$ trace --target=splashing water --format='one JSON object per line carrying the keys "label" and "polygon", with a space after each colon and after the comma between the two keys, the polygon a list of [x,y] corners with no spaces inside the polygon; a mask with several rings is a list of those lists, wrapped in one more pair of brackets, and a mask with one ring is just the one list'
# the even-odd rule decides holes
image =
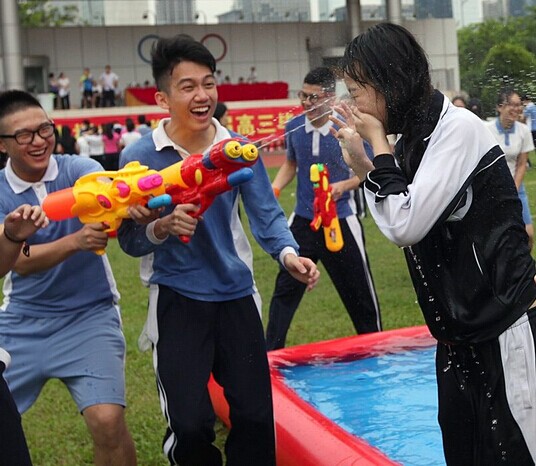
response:
{"label": "splashing water", "polygon": [[[283,141],[287,135],[304,127],[306,124],[302,124],[291,131],[279,136],[274,137],[270,136],[256,140],[254,143],[257,149],[261,150],[268,147],[272,144],[278,141]],[[319,115],[310,121],[314,121],[332,113],[331,107],[329,110]],[[324,104],[321,103],[312,107],[309,111],[315,110]],[[244,135],[247,138],[254,136],[256,131],[253,131],[248,134]],[[334,103],[341,98],[340,97],[334,97],[330,100]],[[306,112],[302,112],[293,116],[292,119],[300,116]],[[301,105],[292,108],[294,109],[291,110],[301,107]],[[275,123],[277,119],[275,117],[272,121]]]}

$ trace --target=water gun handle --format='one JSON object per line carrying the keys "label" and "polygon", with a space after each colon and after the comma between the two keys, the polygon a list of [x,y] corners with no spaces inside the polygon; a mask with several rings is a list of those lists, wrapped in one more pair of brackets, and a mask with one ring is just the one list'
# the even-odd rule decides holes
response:
{"label": "water gun handle", "polygon": [[[167,194],[162,194],[164,195],[157,196],[153,198],[148,201],[147,206],[152,209],[156,209],[162,207],[171,205],[173,203],[173,199],[171,195]],[[186,244],[190,242],[190,236],[184,235],[179,235],[179,239]],[[195,215],[190,214],[193,216]]]}
{"label": "water gun handle", "polygon": [[327,249],[332,252],[337,252],[341,250],[344,244],[339,220],[337,215],[336,204],[332,197],[332,189],[329,183],[329,172],[326,165],[319,163],[311,164],[310,171],[310,179],[313,185],[315,195],[313,205],[314,217],[310,225],[311,229],[316,232],[322,225],[324,232],[324,238]]}
{"label": "water gun handle", "polygon": [[331,222],[329,226],[324,226],[324,237],[326,246],[329,251],[333,252],[337,252],[341,250],[344,244],[343,239],[340,223],[338,217],[334,217]]}

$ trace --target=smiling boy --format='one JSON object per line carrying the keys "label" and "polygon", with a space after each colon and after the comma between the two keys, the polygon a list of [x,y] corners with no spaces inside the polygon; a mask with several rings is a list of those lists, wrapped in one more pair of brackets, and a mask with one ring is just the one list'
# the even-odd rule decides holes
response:
{"label": "smiling boy", "polygon": [[[31,255],[19,255],[13,269],[6,277],[4,284],[4,302],[0,314],[0,345],[12,355],[12,363],[4,374],[21,414],[33,405],[47,380],[57,377],[67,386],[92,436],[95,465],[136,465],[134,445],[126,426],[124,415],[125,398],[124,373],[125,343],[117,304],[119,297],[108,259],[93,252],[106,247],[107,235],[102,224],[82,225],[76,218],[54,223],[32,235],[27,241],[31,247]],[[103,169],[92,159],[52,154],[55,145],[54,124],[36,99],[25,91],[11,90],[0,94],[0,151],[9,154],[7,166],[0,173],[0,223],[5,223],[8,214],[22,204],[40,205],[48,193],[71,187],[80,176]]]}
{"label": "smiling boy", "polygon": [[[238,215],[238,202],[241,197],[255,238],[266,251],[283,264],[292,275],[312,288],[318,279],[318,272],[313,262],[297,255],[298,246],[289,231],[285,217],[274,196],[262,160],[253,165],[253,179],[217,197],[200,222],[188,215],[198,207],[191,204],[170,206],[158,217],[142,206],[130,208],[130,214],[137,222],[126,220],[121,226],[118,237],[122,248],[133,256],[153,255],[152,267],[143,271],[150,281],[149,308],[147,332],[153,347],[154,364],[161,404],[168,426],[163,447],[171,464],[212,466],[222,464],[222,455],[213,443],[215,415],[206,386],[211,373],[222,386],[230,407],[231,428],[225,447],[227,465],[275,465],[275,440],[270,378],[262,325],[258,306],[253,297],[255,290],[251,265],[251,250]],[[154,98],[160,107],[169,111],[170,118],[163,119],[155,130],[124,150],[120,165],[136,160],[157,171],[197,153],[206,153],[216,143],[234,136],[213,117],[217,102],[214,57],[203,45],[183,35],[158,40],[152,52],[153,75],[158,89]],[[191,236],[189,243],[182,243],[176,235]]]}

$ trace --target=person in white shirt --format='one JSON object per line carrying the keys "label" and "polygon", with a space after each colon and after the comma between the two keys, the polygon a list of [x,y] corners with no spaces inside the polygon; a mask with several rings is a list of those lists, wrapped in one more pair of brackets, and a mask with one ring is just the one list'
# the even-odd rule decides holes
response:
{"label": "person in white shirt", "polygon": [[115,106],[115,101],[116,91],[118,86],[119,78],[115,73],[111,71],[111,66],[106,64],[104,73],[100,77],[100,83],[102,87],[102,107],[111,107]]}
{"label": "person in white shirt", "polygon": [[62,109],[70,109],[70,81],[68,77],[62,72],[61,72],[58,77],[57,83],[59,88],[58,93],[60,100]]}
{"label": "person in white shirt", "polygon": [[103,166],[104,158],[104,143],[100,134],[96,126],[91,126],[86,135],[86,139],[88,144],[89,150],[89,156],[98,162]]}
{"label": "person in white shirt", "polygon": [[120,148],[122,149],[128,145],[138,140],[142,137],[140,133],[135,129],[135,125],[132,119],[127,118],[125,122],[126,130],[121,136],[119,143]]}
{"label": "person in white shirt", "polygon": [[529,240],[529,246],[532,250],[534,235],[534,229],[528,200],[523,181],[526,172],[529,152],[533,151],[535,147],[529,127],[518,120],[523,108],[520,95],[514,90],[510,88],[506,88],[499,91],[496,108],[498,116],[495,120],[486,123],[503,151],[509,168],[516,185],[522,206],[522,214]]}
{"label": "person in white shirt", "polygon": [[90,151],[89,144],[87,138],[87,130],[81,130],[76,142],[77,142],[79,149],[79,153],[78,155],[82,157],[90,157]]}

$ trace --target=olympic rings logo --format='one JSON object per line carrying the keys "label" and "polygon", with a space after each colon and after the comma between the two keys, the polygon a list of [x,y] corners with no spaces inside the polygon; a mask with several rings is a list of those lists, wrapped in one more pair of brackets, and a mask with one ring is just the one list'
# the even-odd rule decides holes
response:
{"label": "olympic rings logo", "polygon": [[[199,41],[214,55],[216,63],[224,59],[227,53],[227,44],[223,37],[218,34],[212,33],[208,33]],[[151,64],[150,53],[153,45],[159,38],[159,36],[154,34],[150,34],[141,38],[137,47],[137,52],[140,59],[147,64]]]}

